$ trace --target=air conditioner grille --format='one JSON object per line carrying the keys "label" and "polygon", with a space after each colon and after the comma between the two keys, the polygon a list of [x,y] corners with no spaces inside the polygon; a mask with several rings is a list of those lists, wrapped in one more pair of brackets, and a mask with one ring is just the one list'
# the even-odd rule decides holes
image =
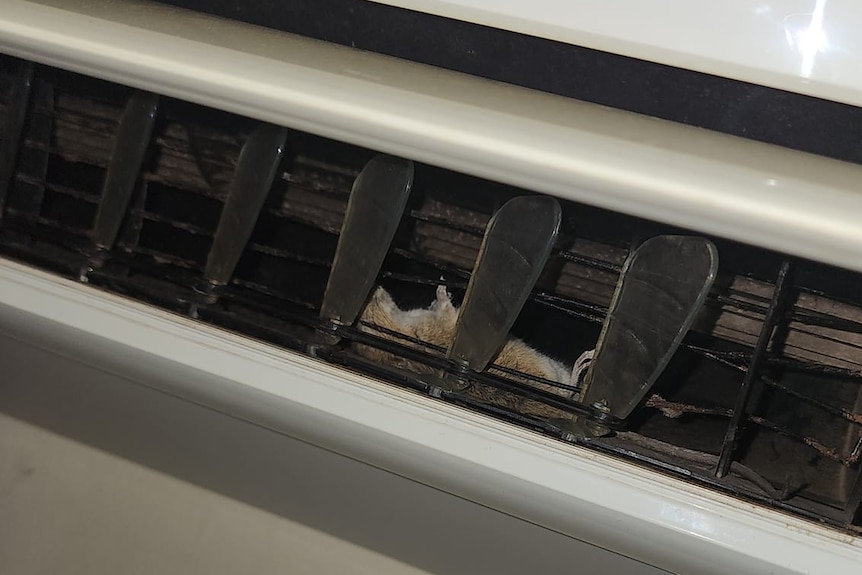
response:
{"label": "air conditioner grille", "polygon": [[[0,253],[61,275],[305,353],[324,326],[317,318],[353,180],[375,152],[297,132],[288,133],[288,150],[229,284],[210,292],[201,278],[243,146],[258,124],[248,119],[163,98],[114,247],[100,252],[91,239],[124,110],[135,93],[131,89],[11,59],[1,59],[0,114],[5,126],[0,147],[14,150],[14,167],[0,215]],[[697,322],[648,400],[615,436],[580,441],[589,447],[658,468],[677,476],[851,531],[860,529],[862,422],[862,305],[859,275],[716,238],[721,260],[720,275]],[[563,235],[513,331],[545,353],[572,363],[582,351],[594,346],[629,248],[652,236],[681,230],[565,201]],[[461,300],[488,219],[507,199],[530,192],[417,164],[414,191],[379,279],[403,308],[427,306],[441,282]],[[566,436],[553,418],[586,412],[584,406],[532,384],[525,373],[493,374],[473,374],[471,390],[443,398],[558,438]],[[762,354],[736,448],[723,447],[743,378],[751,363],[779,270],[791,260],[796,272],[787,289],[775,336]],[[339,336],[437,368],[451,369],[437,348],[416,349],[416,341],[393,339],[386,331],[340,327]],[[363,358],[344,346],[319,352],[320,358],[423,392],[427,387],[421,379]],[[714,473],[723,449],[730,457],[729,474],[720,480]],[[24,108],[16,107],[15,90],[32,77]],[[20,137],[9,131],[14,116],[24,116]]]}

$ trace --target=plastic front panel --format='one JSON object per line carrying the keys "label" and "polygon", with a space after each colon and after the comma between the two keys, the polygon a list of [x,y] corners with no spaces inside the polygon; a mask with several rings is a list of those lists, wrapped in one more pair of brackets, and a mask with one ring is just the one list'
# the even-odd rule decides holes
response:
{"label": "plastic front panel", "polygon": [[862,57],[862,37],[858,33],[862,20],[862,5],[852,0],[799,0],[696,2],[685,0],[592,0],[588,1],[540,0],[525,2],[514,0],[385,0],[378,2],[506,29],[634,57],[857,105],[862,104],[862,75],[857,73]]}
{"label": "plastic front panel", "polygon": [[90,575],[181,573],[188,575],[254,573],[398,575],[566,572],[574,556],[585,572],[627,575],[658,575],[665,572],[381,470],[129,381],[121,371],[110,373],[16,340],[0,328],[0,363],[5,371],[0,383],[0,517],[0,555],[5,573],[24,575],[51,573],[86,573]]}

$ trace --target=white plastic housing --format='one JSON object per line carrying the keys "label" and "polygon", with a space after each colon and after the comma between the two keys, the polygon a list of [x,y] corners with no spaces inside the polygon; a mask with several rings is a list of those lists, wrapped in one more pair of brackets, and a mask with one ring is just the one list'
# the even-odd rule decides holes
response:
{"label": "white plastic housing", "polygon": [[[5,0],[0,15],[0,51],[30,59],[566,198],[785,251],[862,271],[862,228],[856,223],[862,208],[860,167],[318,42],[136,1],[93,2]],[[681,574],[852,573],[862,562],[862,545],[858,539],[559,442],[269,346],[65,281],[3,260],[0,264],[0,332],[258,424],[661,569]]]}
{"label": "white plastic housing", "polygon": [[862,61],[862,37],[857,33],[862,23],[862,6],[853,0],[773,0],[765,1],[731,0],[704,2],[683,0],[536,0],[529,2],[514,0],[372,0],[379,3],[402,7],[614,53],[855,105],[862,105],[862,78],[857,72]]}

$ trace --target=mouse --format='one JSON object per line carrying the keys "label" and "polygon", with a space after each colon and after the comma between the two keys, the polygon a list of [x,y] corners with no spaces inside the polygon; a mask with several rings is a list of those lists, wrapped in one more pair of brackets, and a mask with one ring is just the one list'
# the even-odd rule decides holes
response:
{"label": "mouse", "polygon": [[[377,287],[362,312],[358,326],[359,330],[420,350],[439,353],[450,345],[454,338],[459,310],[452,302],[451,295],[443,284],[436,288],[435,298],[427,308],[402,310],[383,287]],[[521,339],[509,337],[487,371],[569,399],[576,398],[574,391],[527,378],[508,374],[494,367],[508,368],[528,375],[571,386],[577,385],[592,359],[592,352],[585,352],[572,367],[533,348]],[[434,368],[367,345],[353,344],[354,350],[363,357],[377,363],[395,367],[419,374],[435,373]],[[489,386],[473,386],[482,399],[503,400],[504,406],[524,408],[528,404],[544,405],[539,402],[516,396]],[[556,416],[560,410],[550,409],[538,409],[543,416]],[[393,334],[400,334],[418,341],[408,341]],[[490,401],[499,406],[501,401]]]}

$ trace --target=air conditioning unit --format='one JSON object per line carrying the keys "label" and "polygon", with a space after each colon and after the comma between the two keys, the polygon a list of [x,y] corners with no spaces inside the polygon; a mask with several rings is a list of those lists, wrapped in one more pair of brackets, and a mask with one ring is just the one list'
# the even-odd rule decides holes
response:
{"label": "air conditioning unit", "polygon": [[[249,422],[453,498],[453,507],[477,505],[564,539],[558,560],[583,551],[599,567],[635,573],[852,573],[862,559],[862,297],[858,130],[862,100],[850,27],[862,14],[846,2],[818,2],[797,13],[781,7],[616,1],[588,7],[558,2],[316,2],[50,2],[7,0],[0,19],[0,327],[8,351],[25,344]],[[436,560],[426,564],[405,548],[401,559],[429,569],[460,570],[450,542],[471,540],[482,525],[441,520],[447,534],[417,533]],[[8,373],[40,373],[30,354],[7,351]],[[398,491],[387,505],[407,509],[421,504]],[[25,401],[8,411],[24,418]],[[326,471],[308,464],[307,479]]]}

